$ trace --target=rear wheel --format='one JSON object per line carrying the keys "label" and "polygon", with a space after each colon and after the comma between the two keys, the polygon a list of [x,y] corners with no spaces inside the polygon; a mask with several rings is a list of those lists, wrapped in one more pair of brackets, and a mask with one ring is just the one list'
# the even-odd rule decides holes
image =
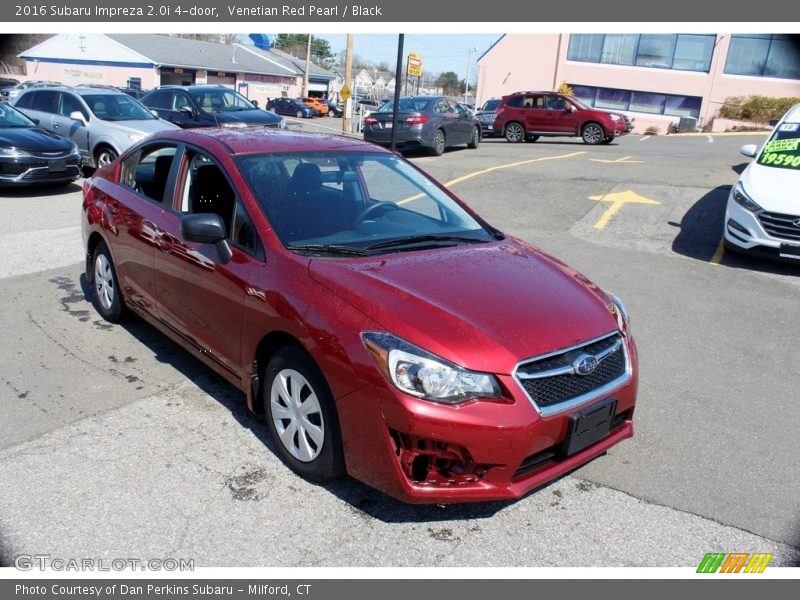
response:
{"label": "rear wheel", "polygon": [[581,134],[584,143],[591,145],[595,145],[601,143],[606,137],[602,127],[596,123],[587,123],[583,128]]}
{"label": "rear wheel", "polygon": [[508,142],[514,143],[518,143],[524,140],[525,136],[525,132],[523,126],[519,123],[513,122],[506,125],[504,134],[505,138]]}
{"label": "rear wheel", "polygon": [[297,473],[312,481],[326,481],[344,473],[344,463],[339,426],[334,402],[323,375],[312,358],[299,347],[287,346],[275,353],[267,365],[262,393],[267,424],[282,460]]}
{"label": "rear wheel", "polygon": [[481,139],[481,135],[479,127],[474,127],[472,133],[471,138],[467,145],[471,149],[477,149],[479,145]]}
{"label": "rear wheel", "polygon": [[433,154],[437,156],[441,156],[444,152],[446,147],[446,137],[444,132],[442,129],[438,129],[434,137],[432,149]]}
{"label": "rear wheel", "polygon": [[298,118],[302,118],[303,116],[303,112],[299,110],[296,113],[296,117]]}

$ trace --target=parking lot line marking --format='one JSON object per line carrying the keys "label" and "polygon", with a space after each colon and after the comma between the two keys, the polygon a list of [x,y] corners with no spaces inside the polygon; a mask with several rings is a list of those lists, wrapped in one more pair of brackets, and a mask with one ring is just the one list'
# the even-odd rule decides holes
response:
{"label": "parking lot line marking", "polygon": [[709,143],[713,143],[714,142],[713,137],[709,135],[708,137],[707,135],[708,141]]}
{"label": "parking lot line marking", "polygon": [[713,265],[718,266],[721,262],[725,251],[724,244],[724,237],[725,236],[721,237],[717,247],[712,257],[709,262]]}
{"label": "parking lot line marking", "polygon": [[591,161],[605,163],[621,163],[630,164],[641,163],[644,161],[627,160],[633,158],[630,156],[626,156],[621,158],[612,160],[602,159],[588,159]]}
{"label": "parking lot line marking", "polygon": [[537,162],[574,157],[586,153],[585,151],[579,151],[565,154],[543,157],[496,166],[466,174],[446,182],[444,185],[448,187],[472,178],[498,170],[511,168],[525,165]]}
{"label": "parking lot line marking", "polygon": [[648,140],[651,136],[647,136],[647,135],[639,139],[639,142]]}
{"label": "parking lot line marking", "polygon": [[599,220],[595,223],[594,228],[600,230],[605,228],[616,213],[627,203],[635,203],[655,205],[661,204],[659,201],[653,200],[640,195],[630,190],[613,193],[605,195],[591,196],[588,199],[605,202],[611,202],[611,206],[605,211]]}
{"label": "parking lot line marking", "polygon": [[[580,151],[560,155],[548,156],[522,161],[500,165],[477,171],[472,172],[445,182],[444,186],[449,188],[454,185],[475,177],[499,170],[511,168],[548,160],[554,160],[572,157],[587,153],[584,151]],[[398,201],[397,204],[402,205],[424,197],[424,194],[417,194],[408,198]]]}

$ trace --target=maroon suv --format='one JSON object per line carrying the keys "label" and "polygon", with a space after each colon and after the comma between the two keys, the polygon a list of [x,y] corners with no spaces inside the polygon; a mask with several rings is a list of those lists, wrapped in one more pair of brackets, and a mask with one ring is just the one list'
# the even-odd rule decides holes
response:
{"label": "maroon suv", "polygon": [[494,125],[494,132],[502,132],[508,142],[535,141],[541,136],[580,136],[586,144],[608,144],[616,137],[627,134],[626,120],[620,115],[590,108],[574,97],[552,92],[519,92],[503,97],[497,110]]}

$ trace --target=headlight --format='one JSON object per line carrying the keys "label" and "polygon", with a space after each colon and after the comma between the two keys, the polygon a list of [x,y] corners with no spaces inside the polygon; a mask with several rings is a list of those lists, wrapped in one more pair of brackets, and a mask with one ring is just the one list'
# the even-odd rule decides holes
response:
{"label": "headlight", "polygon": [[751,199],[745,192],[741,182],[737,182],[733,192],[733,198],[735,202],[744,208],[752,212],[756,212],[763,209]]}
{"label": "headlight", "polygon": [[14,147],[9,147],[0,147],[0,157],[15,158],[29,157],[30,154],[22,150],[20,150]]}
{"label": "headlight", "polygon": [[128,137],[131,143],[135,143],[145,138],[145,134],[141,133],[130,133],[129,132]]}
{"label": "headlight", "polygon": [[621,121],[623,120],[621,116],[616,114],[612,114],[614,113],[610,114],[609,115],[612,121]]}
{"label": "headlight", "polygon": [[245,123],[241,122],[225,122],[227,123],[222,123],[221,126],[225,128],[243,128],[247,126]]}
{"label": "headlight", "polygon": [[470,371],[432,354],[389,333],[371,332],[364,332],[361,337],[366,347],[380,369],[390,382],[403,392],[430,401],[449,404],[456,404],[472,398],[493,398],[501,396],[501,389],[495,377],[490,374]]}
{"label": "headlight", "polygon": [[614,313],[617,320],[618,328],[624,335],[628,335],[630,332],[630,318],[627,309],[622,301],[616,295],[608,293],[608,295],[612,300],[614,307]]}

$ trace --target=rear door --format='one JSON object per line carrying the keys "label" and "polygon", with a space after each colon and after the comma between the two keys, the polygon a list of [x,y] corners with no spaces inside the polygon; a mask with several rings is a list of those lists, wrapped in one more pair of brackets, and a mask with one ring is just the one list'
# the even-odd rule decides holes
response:
{"label": "rear door", "polygon": [[32,119],[37,122],[38,126],[49,131],[53,131],[52,117],[56,113],[57,107],[58,93],[54,90],[35,90],[24,94],[18,100],[17,105],[24,113]]}

